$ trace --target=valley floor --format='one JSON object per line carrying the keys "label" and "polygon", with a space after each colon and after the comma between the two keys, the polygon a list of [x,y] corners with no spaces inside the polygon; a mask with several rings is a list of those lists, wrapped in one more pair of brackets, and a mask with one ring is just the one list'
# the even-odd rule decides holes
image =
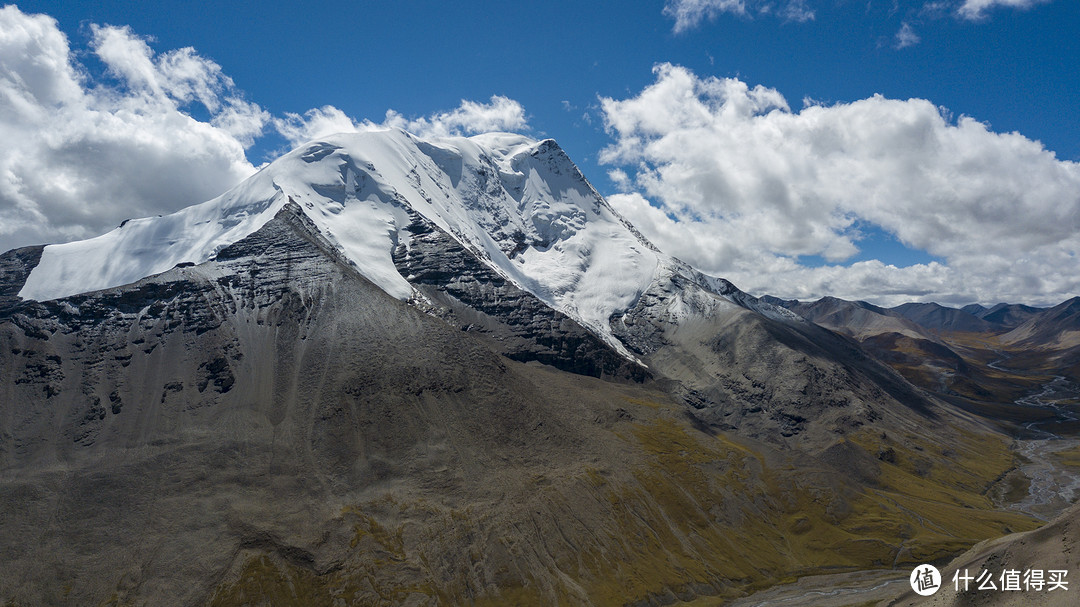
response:
{"label": "valley floor", "polygon": [[[1060,376],[1056,376],[1031,394],[1018,399],[1016,403],[1023,406],[1045,408],[1056,412],[1055,417],[1044,422],[1029,422],[1021,428],[1022,435],[1012,445],[1020,464],[1001,481],[998,499],[1008,508],[1047,521],[1055,520],[1080,498],[1080,438],[1071,434],[1059,435],[1041,428],[1051,427],[1059,430],[1075,419],[1070,407],[1076,400],[1078,386]],[[702,607],[727,604],[731,607],[773,607],[796,606],[819,607],[859,607],[873,605],[892,605],[909,591],[909,566],[885,570],[877,569],[834,574],[805,576],[794,582],[768,588],[728,603],[714,599],[704,598],[681,604],[687,607]],[[943,573],[954,570],[948,566]]]}

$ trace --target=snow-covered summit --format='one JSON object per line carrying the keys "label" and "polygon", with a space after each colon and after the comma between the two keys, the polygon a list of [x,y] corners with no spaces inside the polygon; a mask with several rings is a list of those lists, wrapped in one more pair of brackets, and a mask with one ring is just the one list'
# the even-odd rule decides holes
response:
{"label": "snow-covered summit", "polygon": [[82,241],[48,246],[18,295],[26,299],[46,300],[126,284],[185,262],[201,263],[213,258],[218,251],[259,229],[290,201],[295,202],[333,243],[337,244],[363,275],[395,297],[409,299],[415,289],[398,272],[391,257],[395,247],[408,241],[413,212],[446,231],[499,273],[543,301],[607,336],[609,316],[628,307],[671,262],[608,206],[554,141],[501,133],[462,138],[420,139],[400,130],[334,135],[302,146],[271,163],[249,179],[219,197],[165,216],[131,220],[105,235]]}
{"label": "snow-covered summit", "polygon": [[409,229],[417,216],[443,230],[494,271],[557,310],[587,326],[624,354],[629,354],[612,332],[609,319],[630,309],[645,292],[680,275],[706,297],[672,298],[662,316],[711,315],[716,305],[745,307],[773,316],[789,312],[757,302],[722,279],[704,276],[678,260],[661,253],[610,207],[553,140],[537,141],[517,134],[493,133],[464,138],[421,139],[401,130],[336,135],[308,143],[279,158],[242,183],[217,198],[168,215],[127,221],[113,231],[92,239],[45,247],[39,263],[30,273],[18,296],[26,299],[47,300],[127,284],[187,262],[200,263],[214,258],[218,251],[257,231],[287,204],[294,203],[367,279],[403,301],[420,295],[395,263],[394,252],[407,248],[414,233]]}

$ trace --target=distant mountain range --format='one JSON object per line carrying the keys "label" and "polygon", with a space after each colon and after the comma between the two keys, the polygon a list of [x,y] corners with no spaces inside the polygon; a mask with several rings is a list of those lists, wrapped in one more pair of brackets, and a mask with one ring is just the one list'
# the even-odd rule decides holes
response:
{"label": "distant mountain range", "polygon": [[[785,300],[767,295],[760,300],[790,309],[815,322],[819,319],[831,326],[854,329],[865,323],[872,325],[878,323],[888,327],[889,322],[876,317],[908,319],[923,329],[933,331],[966,332],[983,332],[1013,329],[1046,312],[1048,308],[1040,308],[1017,304],[1000,303],[988,308],[978,304],[972,304],[959,308],[946,307],[936,303],[907,303],[891,308],[882,308],[863,301],[849,301],[827,296],[814,302],[802,302],[795,300]],[[872,320],[858,310],[864,310],[876,315]],[[1078,298],[1067,300],[1064,305]]]}
{"label": "distant mountain range", "polygon": [[974,304],[957,309],[933,303],[907,303],[891,308],[883,308],[861,301],[852,302],[831,297],[825,297],[815,302],[802,302],[765,296],[760,300],[786,308],[811,321],[834,330],[864,339],[871,336],[889,332],[930,339],[949,334],[978,333],[994,334],[1004,344],[1023,344],[1032,349],[1066,350],[1079,345],[1078,336],[1080,329],[1080,297],[1071,298],[1052,308],[1039,308],[1018,304],[1000,303],[989,308]]}
{"label": "distant mountain range", "polygon": [[817,324],[853,338],[876,357],[887,362],[912,382],[970,410],[984,413],[995,419],[1003,417],[1016,421],[1019,413],[1008,404],[1045,381],[1049,375],[1062,373],[1071,378],[1080,378],[1080,297],[1071,298],[1052,308],[1037,308],[1015,304],[998,304],[989,308],[973,305],[958,309],[931,303],[910,303],[887,309],[868,304],[825,297],[815,302],[799,302],[766,296],[761,299],[784,307]]}

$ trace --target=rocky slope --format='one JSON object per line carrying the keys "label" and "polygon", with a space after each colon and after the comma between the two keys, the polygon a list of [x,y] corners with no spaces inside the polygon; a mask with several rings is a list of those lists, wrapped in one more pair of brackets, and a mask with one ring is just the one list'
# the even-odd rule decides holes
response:
{"label": "rocky slope", "polygon": [[1034,315],[1001,337],[1004,342],[1012,344],[1021,344],[1030,348],[1061,350],[1071,349],[1080,346],[1080,297],[1076,297]]}
{"label": "rocky slope", "polygon": [[1019,305],[999,304],[989,308],[977,305],[956,309],[928,303],[908,304],[889,309],[880,308],[864,302],[852,302],[826,297],[816,302],[772,300],[819,325],[856,339],[862,348],[900,373],[909,381],[964,409],[987,418],[1012,433],[1022,432],[1026,424],[1046,422],[1049,416],[1057,416],[1061,422],[1070,423],[1076,414],[1066,411],[1054,412],[1021,404],[1024,398],[1038,393],[1057,375],[1070,382],[1080,382],[1080,326],[1075,297],[1052,308],[1042,309]]}
{"label": "rocky slope", "polygon": [[987,308],[979,305],[965,306],[963,310],[991,323],[1009,328],[1014,328],[1045,309],[1019,304],[1013,304],[999,303]]}
{"label": "rocky slope", "polygon": [[[992,323],[988,318],[998,318],[997,311],[989,316],[979,316],[960,309],[952,308],[933,303],[905,303],[890,310],[917,323],[921,327],[934,331],[967,332],[984,332],[1002,328],[1005,325]],[[1008,315],[1004,313],[999,316],[1005,320]]]}
{"label": "rocky slope", "polygon": [[1028,517],[998,510],[987,491],[1014,464],[1006,442],[976,421],[919,391],[847,340],[661,254],[609,209],[554,144],[502,137],[428,142],[393,133],[312,143],[221,198],[167,217],[132,221],[97,240],[8,252],[0,263],[0,459],[0,604],[252,604],[357,605],[666,603],[698,596],[734,596],[797,574],[915,562],[955,554],[981,539],[1034,526]]}
{"label": "rocky slope", "polygon": [[[1077,524],[1080,519],[1080,507],[1075,506],[1051,523],[1037,530],[1015,534],[982,542],[942,567],[943,587],[931,597],[919,597],[910,591],[898,598],[881,602],[890,606],[949,607],[969,606],[1000,607],[1031,605],[1054,607],[1066,607],[1076,604],[1076,557],[1071,554],[1080,544],[1080,534]],[[1063,570],[1067,572],[1063,579],[1065,586],[1048,590],[1053,584],[1025,587],[1022,576],[1031,569],[1041,571],[1044,583],[1050,580],[1049,570]],[[991,573],[995,591],[978,589],[979,584],[971,580],[966,590],[962,581],[954,582],[952,576],[958,572],[962,575],[979,576],[985,571]],[[1001,576],[1007,570],[1019,572],[1018,590],[1004,591]]]}

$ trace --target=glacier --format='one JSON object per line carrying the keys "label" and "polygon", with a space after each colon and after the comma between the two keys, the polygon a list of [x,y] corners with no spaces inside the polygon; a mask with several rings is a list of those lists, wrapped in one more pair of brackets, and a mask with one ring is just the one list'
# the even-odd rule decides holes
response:
{"label": "glacier", "polygon": [[185,263],[200,263],[213,259],[217,252],[258,230],[290,202],[295,203],[365,278],[401,301],[422,297],[396,267],[392,257],[395,248],[408,243],[412,212],[441,228],[500,275],[547,304],[591,329],[622,353],[629,354],[609,326],[612,316],[628,310],[651,286],[673,275],[685,275],[705,290],[723,296],[723,304],[751,307],[772,316],[788,312],[756,301],[723,280],[704,276],[680,261],[660,252],[608,205],[553,139],[537,140],[518,134],[490,133],[469,137],[419,138],[400,129],[334,135],[304,144],[262,168],[258,173],[215,199],[163,216],[131,220],[97,238],[47,246],[19,293],[21,298],[44,301],[127,284]]}

